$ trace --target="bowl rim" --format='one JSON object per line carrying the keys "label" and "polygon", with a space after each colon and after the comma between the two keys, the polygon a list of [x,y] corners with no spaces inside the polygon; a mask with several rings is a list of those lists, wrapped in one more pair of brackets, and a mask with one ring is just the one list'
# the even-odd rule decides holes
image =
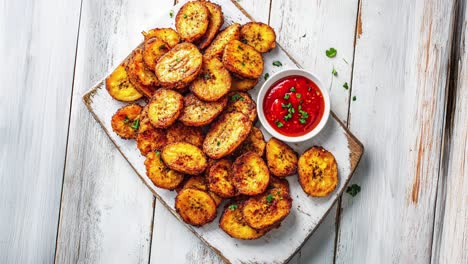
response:
{"label": "bowl rim", "polygon": [[[283,141],[294,143],[297,142],[303,142],[313,138],[321,132],[325,126],[329,118],[331,105],[330,98],[328,90],[324,88],[323,82],[316,75],[310,71],[302,69],[286,69],[275,73],[262,84],[257,96],[257,111],[259,119],[263,127],[274,137]],[[322,93],[324,100],[324,112],[317,126],[309,132],[301,136],[286,136],[276,131],[269,123],[266,119],[263,110],[263,101],[267,91],[271,88],[271,86],[281,79],[291,76],[300,76],[308,78],[314,82]]]}

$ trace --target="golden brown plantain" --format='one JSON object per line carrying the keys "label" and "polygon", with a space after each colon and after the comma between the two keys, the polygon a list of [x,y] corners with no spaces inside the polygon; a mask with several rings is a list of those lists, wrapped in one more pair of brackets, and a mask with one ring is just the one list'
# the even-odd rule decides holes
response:
{"label": "golden brown plantain", "polygon": [[130,102],[135,101],[139,99],[143,96],[133,85],[129,80],[129,78],[125,68],[124,64],[117,67],[106,79],[106,88],[111,97],[117,100],[125,102]]}
{"label": "golden brown plantain", "polygon": [[242,211],[242,203],[234,202],[227,205],[220,219],[219,227],[224,231],[230,236],[234,238],[245,240],[251,240],[259,238],[266,234],[270,230],[270,228],[258,230],[252,228],[247,224],[243,218]]}
{"label": "golden brown plantain", "polygon": [[249,195],[256,195],[264,192],[268,185],[270,180],[270,176],[267,165],[265,163],[262,158],[253,152],[247,152],[236,159],[233,164],[233,175],[232,180],[233,184],[240,194]]}
{"label": "golden brown plantain", "polygon": [[180,43],[180,38],[178,34],[174,29],[170,28],[154,28],[156,29],[152,29],[147,32],[142,32],[143,36],[144,34],[145,41],[151,38],[155,37],[162,40],[163,41],[168,44],[170,48],[172,48],[178,44]]}
{"label": "golden brown plantain", "polygon": [[276,36],[275,32],[272,27],[266,24],[259,22],[249,22],[242,26],[240,33],[240,38],[242,42],[251,46],[255,48],[259,52],[264,53],[270,51],[276,47]]}
{"label": "golden brown plantain", "polygon": [[261,75],[263,71],[264,64],[263,59],[261,54],[252,47],[237,40],[231,40],[226,46],[224,50],[223,57],[223,63],[226,69],[244,78],[253,79],[258,79]]}
{"label": "golden brown plantain", "polygon": [[231,77],[229,72],[224,68],[223,63],[216,58],[210,58],[204,57],[203,62],[203,66],[200,74],[191,85],[190,88],[191,92],[199,98],[204,101],[212,102],[217,101],[227,94],[229,92],[231,85]]}
{"label": "golden brown plantain", "polygon": [[145,40],[143,47],[143,60],[148,69],[155,69],[156,64],[160,57],[169,51],[169,46],[165,42],[158,38],[157,39],[156,37]]}
{"label": "golden brown plantain", "polygon": [[252,122],[250,122],[247,116],[239,112],[225,113],[214,123],[212,125],[203,143],[203,150],[210,158],[219,159],[232,153],[243,141],[248,135],[252,126]]}
{"label": "golden brown plantain", "polygon": [[233,197],[237,195],[237,192],[232,182],[232,163],[226,159],[218,160],[214,165],[210,167],[207,179],[208,183],[208,189],[222,197],[227,198]]}
{"label": "golden brown plantain", "polygon": [[290,195],[288,180],[279,179],[272,177],[270,185],[266,192],[250,198],[244,202],[242,209],[243,218],[249,226],[255,229],[261,229],[273,227],[281,222],[290,212],[292,205],[292,199]]}
{"label": "golden brown plantain", "polygon": [[142,109],[141,105],[135,104],[129,104],[117,110],[117,111],[112,117],[111,124],[113,131],[123,139],[131,139],[136,138],[137,133],[139,126],[140,120],[140,116]]}
{"label": "golden brown plantain", "polygon": [[202,129],[198,127],[190,127],[178,122],[174,123],[174,124],[167,128],[167,134],[168,144],[178,142],[184,142],[189,143],[198,147],[201,148],[203,144],[204,136]]}
{"label": "golden brown plantain", "polygon": [[126,68],[127,73],[130,81],[138,91],[147,97],[151,98],[157,88],[160,84],[154,72],[146,67],[143,60],[143,50],[140,48],[136,48],[133,52],[127,63]]}
{"label": "golden brown plantain", "polygon": [[183,108],[183,96],[177,92],[172,90],[164,89],[158,89],[154,94],[151,100],[148,104],[148,117],[152,125],[157,128],[167,128],[175,122],[179,116]]}
{"label": "golden brown plantain", "polygon": [[193,2],[188,2],[182,6],[176,16],[176,20],[175,25],[178,32],[180,36],[184,41],[189,42],[194,42],[198,40],[204,36],[207,31],[210,20],[209,21],[210,14],[206,6],[202,2],[196,1],[191,1]]}
{"label": "golden brown plantain", "polygon": [[176,198],[175,207],[176,210],[181,217],[185,223],[196,226],[201,226],[212,221],[216,218],[217,211],[217,207],[212,197],[207,193],[203,191],[197,189],[191,188],[183,189],[178,193]]}
{"label": "golden brown plantain", "polygon": [[257,112],[256,108],[257,106],[255,102],[248,93],[242,92],[232,92],[228,94],[228,103],[226,108],[226,112],[240,112],[248,116],[250,121],[254,123],[257,117]]}
{"label": "golden brown plantain", "polygon": [[231,83],[231,91],[248,91],[252,89],[256,86],[259,81],[259,79],[248,79],[233,77]]}
{"label": "golden brown plantain", "polygon": [[240,24],[236,23],[233,24],[227,27],[220,33],[219,33],[211,44],[205,51],[204,56],[209,57],[221,57],[226,46],[229,41],[234,40],[238,40],[240,36]]}
{"label": "golden brown plantain", "polygon": [[162,86],[169,88],[181,89],[185,87],[196,78],[202,67],[202,55],[196,46],[190,43],[182,43],[177,45],[172,49],[161,57],[155,67],[155,72]]}
{"label": "golden brown plantain", "polygon": [[146,167],[146,174],[154,184],[156,186],[164,189],[173,190],[179,186],[184,179],[184,175],[183,174],[170,169],[165,165],[161,159],[160,151],[154,152],[149,152],[144,163]]}
{"label": "golden brown plantain", "polygon": [[180,116],[179,115],[179,120],[187,126],[203,126],[208,124],[212,122],[223,110],[227,103],[227,97],[224,97],[219,100],[215,102],[206,102],[202,101],[192,94],[187,94],[184,98],[184,107]]}
{"label": "golden brown plantain", "polygon": [[266,145],[266,158],[269,170],[274,175],[278,177],[284,177],[294,175],[297,171],[297,167],[298,159],[297,154],[290,146],[279,140],[275,138],[271,138]]}
{"label": "golden brown plantain", "polygon": [[212,41],[215,37],[224,22],[224,19],[222,10],[220,6],[214,3],[207,1],[202,1],[202,2],[207,8],[210,14],[209,19],[209,25],[207,30],[204,36],[199,40],[198,45],[199,49],[204,49],[209,46]]}
{"label": "golden brown plantain", "polygon": [[236,157],[240,156],[245,153],[249,152],[253,152],[257,154],[257,155],[261,157],[263,156],[266,144],[263,134],[260,129],[254,126],[253,126],[248,136],[240,146],[234,151],[233,156]]}
{"label": "golden brown plantain", "polygon": [[172,169],[186,174],[195,175],[201,174],[205,170],[207,166],[207,160],[205,154],[197,147],[189,143],[183,142],[176,142],[167,145],[163,148],[162,153],[162,158],[164,162],[168,167]]}
{"label": "golden brown plantain", "polygon": [[150,152],[157,150],[161,150],[164,145],[166,145],[167,141],[166,134],[164,130],[155,128],[152,126],[148,117],[148,104],[143,109],[140,116],[140,122],[137,136],[136,138],[137,146],[143,156],[145,156]]}
{"label": "golden brown plantain", "polygon": [[324,197],[334,191],[338,183],[338,175],[337,164],[333,154],[321,147],[314,146],[302,154],[299,159],[298,166],[299,183],[306,194],[316,197]]}
{"label": "golden brown plantain", "polygon": [[204,176],[199,175],[197,176],[191,176],[186,182],[183,187],[183,189],[189,188],[193,188],[205,191],[212,197],[215,202],[216,206],[218,206],[223,200],[223,198],[222,198],[215,193],[209,190],[207,183],[207,182]]}

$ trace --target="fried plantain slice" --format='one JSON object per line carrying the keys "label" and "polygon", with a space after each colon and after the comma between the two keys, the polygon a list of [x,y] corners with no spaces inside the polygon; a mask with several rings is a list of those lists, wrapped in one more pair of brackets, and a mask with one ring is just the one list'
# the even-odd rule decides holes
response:
{"label": "fried plantain slice", "polygon": [[189,143],[198,147],[201,148],[203,144],[204,136],[202,129],[198,127],[190,127],[178,122],[174,123],[174,124],[167,128],[167,134],[168,144],[178,142],[184,142]]}
{"label": "fried plantain slice", "polygon": [[207,30],[204,36],[199,40],[198,45],[199,49],[204,49],[209,46],[212,41],[213,40],[220,29],[224,22],[224,19],[222,10],[220,6],[214,3],[207,1],[202,1],[202,2],[207,8],[210,14],[209,19],[209,25]]}
{"label": "fried plantain slice", "polygon": [[167,144],[167,140],[165,131],[161,129],[154,128],[151,123],[148,117],[148,104],[143,109],[140,116],[140,122],[137,137],[136,136],[137,147],[140,151],[143,156],[146,156],[150,152],[162,149],[163,146]]}
{"label": "fried plantain slice", "polygon": [[263,156],[266,144],[263,134],[260,129],[254,126],[253,126],[248,136],[240,146],[234,151],[233,156],[236,157],[240,156],[245,153],[249,152],[253,152],[257,154],[257,155],[261,157]]}
{"label": "fried plantain slice", "polygon": [[256,195],[264,192],[268,186],[270,180],[270,176],[267,165],[265,163],[262,158],[253,152],[247,152],[236,159],[233,164],[233,175],[232,180],[233,184],[240,194],[249,195]]}
{"label": "fried plantain slice", "polygon": [[248,91],[252,89],[256,86],[259,81],[259,79],[249,79],[234,77],[232,77],[231,86],[231,91]]}
{"label": "fried plantain slice", "polygon": [[269,170],[274,175],[278,177],[284,177],[294,175],[297,171],[297,167],[298,159],[297,154],[290,146],[279,140],[275,138],[271,138],[266,145],[266,158]]}
{"label": "fried plantain slice", "polygon": [[272,227],[280,223],[290,212],[292,205],[292,199],[290,195],[288,180],[278,179],[273,177],[269,187],[266,192],[248,199],[244,204],[242,208],[242,214],[245,221],[249,226],[255,229],[262,229]]}
{"label": "fried plantain slice", "polygon": [[177,45],[161,57],[155,67],[155,72],[160,82],[163,87],[180,89],[185,87],[197,77],[202,67],[202,55],[195,45],[188,43],[182,43]]}
{"label": "fried plantain slice", "polygon": [[143,60],[148,69],[155,69],[156,64],[160,57],[169,51],[169,46],[165,42],[158,38],[154,37],[146,40],[145,41],[143,45]]}
{"label": "fried plantain slice", "polygon": [[259,52],[249,45],[245,44],[238,40],[231,40],[225,47],[222,60],[225,68],[241,77],[251,79],[258,79],[261,75],[263,71],[264,64],[262,56]]}
{"label": "fried plantain slice", "polygon": [[189,188],[193,188],[205,191],[212,197],[215,202],[216,206],[219,206],[223,200],[223,198],[222,198],[215,193],[209,190],[207,183],[207,182],[204,176],[199,175],[197,176],[193,176],[189,178],[186,182],[183,187],[183,189]]}
{"label": "fried plantain slice", "polygon": [[143,96],[133,85],[129,80],[129,78],[125,68],[124,64],[117,67],[106,79],[106,89],[112,98],[121,101],[126,102],[130,102],[135,101],[139,99]]}
{"label": "fried plantain slice", "polygon": [[251,46],[255,48],[259,52],[264,53],[270,51],[276,47],[276,36],[275,32],[272,27],[266,24],[259,22],[250,22],[243,25],[240,31],[240,37],[242,42]]}
{"label": "fried plantain slice", "polygon": [[256,111],[257,106],[255,102],[248,93],[242,92],[232,92],[228,94],[228,103],[226,108],[226,112],[240,112],[248,116],[250,121],[254,123],[257,117],[257,109]]}
{"label": "fried plantain slice", "polygon": [[271,228],[262,229],[258,230],[254,229],[247,224],[243,218],[242,211],[242,203],[232,202],[225,208],[223,213],[220,219],[219,227],[224,231],[230,236],[234,238],[245,240],[251,240],[259,238],[266,234]]}
{"label": "fried plantain slice", "polygon": [[210,20],[209,21],[210,14],[207,8],[204,3],[197,1],[191,1],[193,2],[188,2],[182,6],[176,16],[176,20],[175,25],[178,32],[180,36],[184,41],[189,42],[194,42],[198,40],[204,36],[207,31]]}
{"label": "fried plantain slice", "polygon": [[154,184],[156,186],[164,189],[173,190],[179,186],[184,179],[184,175],[183,174],[170,169],[165,165],[161,159],[160,151],[154,152],[149,152],[144,163],[146,168],[146,174]]}
{"label": "fried plantain slice", "polygon": [[214,201],[210,195],[206,192],[197,189],[191,188],[183,189],[178,193],[175,203],[175,208],[178,213],[181,217],[185,223],[196,226],[201,226],[212,221],[216,218],[217,211],[217,207]]}
{"label": "fried plantain slice", "polygon": [[224,68],[223,63],[216,58],[210,58],[204,57],[203,62],[203,66],[200,74],[191,85],[190,88],[191,92],[199,98],[204,101],[212,102],[217,101],[228,93],[231,87],[231,77],[229,72]]}
{"label": "fried plantain slice", "polygon": [[158,80],[153,71],[147,68],[146,67],[143,60],[143,52],[141,48],[136,48],[133,52],[127,63],[126,68],[130,81],[139,92],[148,97],[152,96],[157,88],[160,84]]}
{"label": "fried plantain slice", "polygon": [[243,141],[248,135],[252,126],[252,122],[250,122],[247,116],[239,112],[225,113],[212,125],[203,143],[203,150],[210,158],[219,159],[232,153]]}
{"label": "fried plantain slice", "polygon": [[186,174],[195,175],[201,174],[205,170],[207,166],[207,160],[205,154],[197,147],[189,143],[183,142],[176,142],[167,145],[163,148],[162,153],[162,158],[164,162],[168,167],[172,169]]}
{"label": "fried plantain slice", "polygon": [[170,126],[176,121],[180,114],[183,108],[183,96],[177,92],[172,90],[164,89],[158,89],[154,94],[151,100],[148,105],[148,117],[152,125],[157,128],[165,128]]}
{"label": "fried plantain slice", "polygon": [[187,126],[203,126],[208,124],[212,122],[223,110],[227,103],[227,97],[224,97],[219,100],[215,102],[206,102],[199,99],[193,94],[189,93],[184,98],[184,107],[180,116],[179,117],[179,121],[180,121]]}
{"label": "fried plantain slice", "polygon": [[209,57],[221,57],[226,46],[229,41],[234,40],[238,40],[240,36],[240,24],[236,23],[233,24],[227,27],[220,33],[219,33],[211,44],[205,51],[204,56]]}
{"label": "fried plantain slice", "polygon": [[152,29],[147,32],[143,31],[142,34],[144,35],[145,41],[151,38],[155,37],[159,39],[168,44],[170,48],[172,48],[178,44],[180,43],[180,38],[178,34],[174,29],[170,28],[154,28],[156,29]]}
{"label": "fried plantain slice", "polygon": [[237,192],[232,182],[232,163],[226,159],[218,160],[214,165],[210,167],[207,179],[208,185],[209,190],[217,194],[222,197],[227,198],[233,197],[237,195]]}
{"label": "fried plantain slice", "polygon": [[117,111],[112,117],[111,124],[113,131],[123,139],[131,139],[136,138],[138,128],[140,121],[140,114],[142,110],[141,106],[137,104],[129,104],[117,110]]}
{"label": "fried plantain slice", "polygon": [[338,183],[338,175],[337,164],[333,154],[321,147],[314,146],[302,154],[299,159],[298,166],[299,183],[306,194],[316,197],[324,197],[334,191]]}

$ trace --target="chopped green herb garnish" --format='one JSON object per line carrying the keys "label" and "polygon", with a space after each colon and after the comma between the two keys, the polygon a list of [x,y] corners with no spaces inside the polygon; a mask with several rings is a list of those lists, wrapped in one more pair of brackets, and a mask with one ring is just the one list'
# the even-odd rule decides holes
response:
{"label": "chopped green herb garnish", "polygon": [[356,96],[353,96],[352,100],[355,101],[357,100]]}
{"label": "chopped green herb garnish", "polygon": [[221,142],[219,141],[217,141],[217,146],[220,146],[221,144]]}
{"label": "chopped green herb garnish", "polygon": [[290,97],[290,95],[289,94],[285,94],[284,97],[284,99],[288,100]]}
{"label": "chopped green herb garnish", "polygon": [[176,57],[176,61],[179,62],[180,60],[180,58],[178,57]]}
{"label": "chopped green herb garnish", "polygon": [[354,197],[361,191],[361,187],[360,186],[356,184],[352,184],[352,185],[347,187],[346,192],[346,193],[350,194],[353,198]]}
{"label": "chopped green herb garnish", "polygon": [[290,90],[290,92],[296,92],[296,88],[295,87],[291,87]]}
{"label": "chopped green herb garnish", "polygon": [[203,77],[205,80],[211,79],[211,78],[210,74],[206,73],[205,73]]}
{"label": "chopped green herb garnish", "polygon": [[124,123],[126,124],[130,121],[128,117],[125,117]]}
{"label": "chopped green herb garnish", "polygon": [[238,207],[238,205],[236,204],[232,204],[227,207],[231,210],[232,210],[232,211],[237,209]]}
{"label": "chopped green herb garnish", "polygon": [[299,93],[297,93],[296,96],[296,98],[301,98],[301,94]]}
{"label": "chopped green herb garnish", "polygon": [[139,130],[138,129],[140,125],[140,119],[135,119],[131,127],[135,130]]}
{"label": "chopped green herb garnish", "polygon": [[245,66],[246,65],[245,62],[242,62],[242,66]]}
{"label": "chopped green herb garnish", "polygon": [[274,198],[273,194],[268,194],[266,198],[267,203],[271,203]]}
{"label": "chopped green herb garnish", "polygon": [[172,9],[169,14],[172,19],[174,15],[174,11]]}
{"label": "chopped green herb garnish", "polygon": [[242,96],[237,93],[236,92],[233,96],[232,94],[231,100],[234,102],[239,101],[237,100],[243,101],[244,99]]}
{"label": "chopped green herb garnish", "polygon": [[269,73],[265,73],[264,78],[265,82],[269,77]]}
{"label": "chopped green herb garnish", "polygon": [[187,18],[187,16],[185,13],[183,17],[185,18],[183,19]]}
{"label": "chopped green herb garnish", "polygon": [[300,118],[299,121],[301,124],[305,124],[306,123],[306,119]]}
{"label": "chopped green herb garnish", "polygon": [[292,114],[290,113],[287,114],[287,115],[282,118],[286,121],[287,121],[292,118]]}
{"label": "chopped green herb garnish", "polygon": [[274,66],[275,66],[279,67],[283,65],[282,64],[280,61],[275,61],[271,64]]}
{"label": "chopped green herb garnish", "polygon": [[279,121],[277,121],[275,122],[278,128],[279,128],[283,127],[283,123]]}
{"label": "chopped green herb garnish", "polygon": [[347,91],[349,88],[349,86],[347,82],[346,81],[343,85],[343,86]]}
{"label": "chopped green herb garnish", "polygon": [[338,51],[334,48],[330,48],[329,50],[326,50],[326,56],[330,58],[332,58],[336,56],[337,52]]}
{"label": "chopped green herb garnish", "polygon": [[161,44],[163,45],[159,46],[159,50],[162,50],[167,48],[165,44]]}
{"label": "chopped green herb garnish", "polygon": [[332,73],[334,76],[338,76],[336,75],[338,74],[335,68],[332,69]]}
{"label": "chopped green herb garnish", "polygon": [[156,150],[156,155],[159,156],[161,152],[158,150]]}
{"label": "chopped green herb garnish", "polygon": [[302,105],[299,105],[298,107],[298,111],[301,112],[302,110]]}
{"label": "chopped green herb garnish", "polygon": [[295,109],[292,107],[291,106],[288,110],[288,113],[290,113],[294,114],[295,113]]}

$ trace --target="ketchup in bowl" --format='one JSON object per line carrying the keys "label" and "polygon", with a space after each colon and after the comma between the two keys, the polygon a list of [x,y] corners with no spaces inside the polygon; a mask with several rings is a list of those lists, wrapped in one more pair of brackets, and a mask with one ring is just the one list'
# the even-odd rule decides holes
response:
{"label": "ketchup in bowl", "polygon": [[322,93],[316,84],[307,78],[302,76],[295,75],[281,79],[272,85],[270,89],[266,92],[263,103],[263,109],[265,117],[271,127],[281,134],[287,136],[301,136],[306,134],[314,129],[319,124],[324,113],[325,103]]}

